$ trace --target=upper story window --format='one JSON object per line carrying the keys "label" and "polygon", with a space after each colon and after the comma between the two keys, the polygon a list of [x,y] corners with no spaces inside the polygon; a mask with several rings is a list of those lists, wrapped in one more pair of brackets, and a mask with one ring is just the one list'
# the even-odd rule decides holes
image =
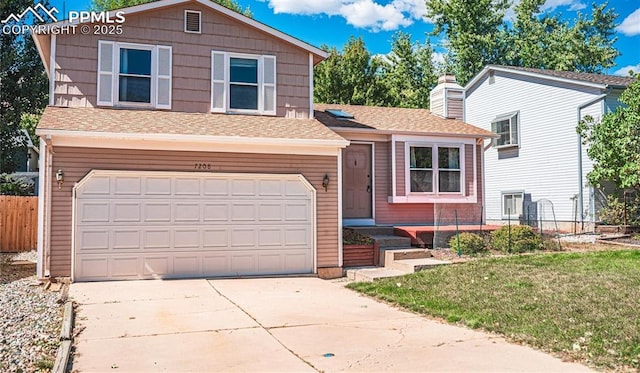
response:
{"label": "upper story window", "polygon": [[460,193],[462,189],[462,171],[461,160],[462,156],[461,147],[457,146],[421,145],[410,145],[409,150],[409,192],[414,193]]}
{"label": "upper story window", "polygon": [[151,104],[152,58],[152,49],[147,49],[119,48],[119,59],[120,59],[118,75],[118,102],[125,102],[144,103]]}
{"label": "upper story window", "polygon": [[519,145],[519,112],[513,112],[497,116],[492,122],[492,131],[499,135],[499,138],[493,140],[493,146],[497,148],[514,147]]}
{"label": "upper story window", "polygon": [[172,48],[167,46],[121,43],[109,41],[99,41],[98,56],[97,106],[146,107],[164,109],[171,109],[171,78]]}
{"label": "upper story window", "polygon": [[228,112],[251,113],[270,115],[276,115],[276,56],[268,56],[252,55],[212,51],[212,100],[211,111],[216,112]]}

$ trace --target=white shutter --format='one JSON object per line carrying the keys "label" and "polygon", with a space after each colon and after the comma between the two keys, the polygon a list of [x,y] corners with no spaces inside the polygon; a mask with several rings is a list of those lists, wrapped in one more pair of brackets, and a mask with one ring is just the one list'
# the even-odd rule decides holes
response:
{"label": "white shutter", "polygon": [[98,46],[98,60],[97,83],[97,100],[96,104],[99,106],[113,106],[114,98],[114,94],[113,90],[114,82],[115,56],[115,43],[110,41],[99,41]]}
{"label": "white shutter", "polygon": [[171,109],[172,89],[172,47],[168,46],[157,46],[156,51],[156,73],[157,71],[156,80],[156,108],[161,109]]}
{"label": "white shutter", "polygon": [[262,56],[263,63],[262,96],[262,102],[263,106],[262,111],[265,114],[276,115],[276,56]]}
{"label": "white shutter", "polygon": [[227,103],[226,92],[228,71],[227,64],[227,57],[225,52],[212,51],[211,60],[211,112],[226,112],[226,101]]}

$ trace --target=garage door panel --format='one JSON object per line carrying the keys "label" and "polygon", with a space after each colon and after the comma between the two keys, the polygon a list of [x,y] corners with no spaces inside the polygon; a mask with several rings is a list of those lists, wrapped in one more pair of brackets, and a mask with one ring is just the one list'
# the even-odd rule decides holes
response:
{"label": "garage door panel", "polygon": [[164,222],[171,222],[171,212],[172,210],[170,202],[144,202],[143,205],[144,215],[143,223]]}
{"label": "garage door panel", "polygon": [[232,203],[231,208],[230,222],[237,222],[241,221],[248,222],[254,222],[256,219],[256,210],[257,206],[253,203],[236,203]]}
{"label": "garage door panel", "polygon": [[127,195],[140,196],[142,193],[142,186],[141,188],[142,181],[140,177],[120,176],[116,176],[113,178],[114,188],[114,195]]}
{"label": "garage door panel", "polygon": [[171,177],[144,177],[144,194],[148,196],[167,196],[171,195]]}
{"label": "garage door panel", "polygon": [[167,276],[168,274],[172,272],[170,268],[171,257],[168,255],[164,256],[145,256],[143,259],[143,276],[146,277],[154,276],[163,277]]}
{"label": "garage door panel", "polygon": [[87,229],[83,229],[78,232],[78,238],[77,247],[80,252],[87,252],[104,251],[109,250],[110,245],[109,242],[109,229],[93,229],[89,228]]}
{"label": "garage door panel", "polygon": [[179,249],[185,248],[192,249],[197,249],[201,247],[200,238],[200,229],[175,229],[173,236],[174,238],[173,247]]}
{"label": "garage door panel", "polygon": [[230,181],[231,193],[232,196],[247,196],[252,197],[256,195],[256,189],[254,180],[243,180],[237,179]]}
{"label": "garage door panel", "polygon": [[172,240],[170,228],[165,228],[163,229],[150,229],[144,230],[144,249],[171,249],[171,244]]}
{"label": "garage door panel", "polygon": [[112,245],[110,245],[113,250],[138,250],[142,247],[141,240],[141,233],[139,230],[129,229],[114,229],[110,232],[112,232],[113,241]]}
{"label": "garage door panel", "polygon": [[105,223],[109,222],[110,218],[110,206],[108,202],[81,202],[78,207],[79,212],[78,217],[81,223]]}
{"label": "garage door panel", "polygon": [[174,183],[174,187],[175,189],[174,194],[178,196],[187,196],[191,195],[193,196],[197,196],[201,195],[200,188],[200,178],[190,178],[176,177]]}
{"label": "garage door panel", "polygon": [[228,247],[229,239],[228,240],[229,233],[228,229],[224,228],[207,228],[203,230],[203,248],[216,248],[221,247],[225,248]]}
{"label": "garage door panel", "polygon": [[256,241],[257,235],[255,229],[249,228],[231,228],[231,239],[230,246],[239,248],[244,247],[255,247],[257,242]]}
{"label": "garage door panel", "polygon": [[200,211],[200,203],[194,202],[187,203],[183,202],[178,202],[174,204],[173,210],[174,212],[174,217],[173,221],[177,223],[184,222],[198,222],[201,220]]}
{"label": "garage door panel", "polygon": [[224,222],[229,221],[229,207],[227,203],[203,203],[203,220],[206,222]]}
{"label": "garage door panel", "polygon": [[109,277],[124,278],[137,278],[141,272],[141,268],[142,258],[135,256],[130,256],[114,255],[109,257],[109,264],[110,266]]}
{"label": "garage door panel", "polygon": [[125,222],[129,223],[134,222],[141,222],[141,203],[137,202],[113,202],[112,205],[113,216],[112,221],[116,223],[120,223]]}
{"label": "garage door panel", "polygon": [[164,174],[158,172],[92,171],[93,175],[80,183],[76,188],[74,270],[75,280],[91,280],[250,275],[288,273],[312,273],[314,264],[313,191],[296,175],[265,176],[245,174],[179,173]]}
{"label": "garage door panel", "polygon": [[258,195],[261,196],[271,197],[272,196],[278,196],[278,197],[283,195],[283,187],[282,183],[278,180],[258,180]]}

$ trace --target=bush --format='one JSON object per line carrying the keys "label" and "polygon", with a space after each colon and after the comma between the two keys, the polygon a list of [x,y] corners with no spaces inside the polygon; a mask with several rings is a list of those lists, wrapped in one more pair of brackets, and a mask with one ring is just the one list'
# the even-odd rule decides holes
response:
{"label": "bush", "polygon": [[0,174],[0,195],[8,195],[25,196],[29,196],[34,195],[34,184],[29,182],[26,178],[18,177],[13,177],[7,174]]}
{"label": "bush", "polygon": [[543,245],[542,239],[533,231],[531,227],[524,225],[515,225],[510,227],[510,233],[511,247],[509,248],[509,226],[504,226],[492,233],[491,237],[492,247],[496,250],[506,253],[517,253],[533,251],[541,249]]}
{"label": "bush", "polygon": [[[464,232],[459,234],[460,244],[460,249],[463,254],[471,255],[487,251],[486,245],[483,239],[479,235],[472,233]],[[458,244],[457,237],[453,236],[449,242],[449,247],[453,250],[458,250]]]}
{"label": "bush", "polygon": [[630,225],[640,225],[640,197],[636,196],[627,198],[626,207],[623,198],[613,195],[607,195],[607,206],[602,208],[599,215],[602,223],[610,225],[621,225],[625,224],[625,213],[626,215],[626,222]]}

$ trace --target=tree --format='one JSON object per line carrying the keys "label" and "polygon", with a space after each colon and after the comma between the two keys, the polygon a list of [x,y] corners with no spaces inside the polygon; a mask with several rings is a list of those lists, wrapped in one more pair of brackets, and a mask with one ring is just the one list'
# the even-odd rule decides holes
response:
{"label": "tree", "polygon": [[[588,179],[591,184],[600,187],[603,182],[613,182],[620,189],[634,189],[640,193],[640,79],[636,79],[622,94],[619,100],[621,104],[614,112],[605,114],[598,123],[591,117],[586,117],[578,126],[577,131],[583,138],[583,143],[589,147],[587,153],[594,162],[593,170],[588,174]],[[640,74],[636,77],[640,78]]]}
{"label": "tree", "polygon": [[410,34],[399,32],[393,36],[391,51],[383,61],[382,79],[387,90],[388,100],[387,105],[396,107],[429,108],[430,90],[437,84],[437,75],[432,61],[433,51],[428,41],[424,44],[412,43]]}
{"label": "tree", "polygon": [[[158,0],[92,0],[91,9],[95,11],[113,10],[152,2]],[[249,17],[253,17],[249,7],[244,8],[244,10],[236,0],[210,0],[243,15]]]}
{"label": "tree", "polygon": [[511,29],[502,34],[506,48],[505,60],[507,64],[516,66],[596,73],[600,72],[614,65],[614,59],[620,54],[613,45],[616,40],[614,33],[616,13],[612,9],[606,10],[607,4],[593,5],[590,18],[579,12],[573,24],[561,19],[559,15],[541,11],[541,7],[546,0],[522,0],[515,8],[516,18]]}
{"label": "tree", "polygon": [[427,4],[427,16],[434,21],[435,28],[431,35],[444,35],[447,39],[448,54],[447,59],[459,82],[463,85],[487,64],[502,64],[525,67],[584,72],[600,72],[612,66],[619,53],[614,46],[615,40],[615,19],[618,15],[611,9],[607,9],[608,3],[599,5],[593,4],[589,16],[578,11],[577,19],[571,22],[562,19],[560,15],[540,10],[546,0],[521,0],[515,8],[515,18],[512,23],[504,17],[511,4],[510,0],[429,0]]}
{"label": "tree", "polygon": [[[21,131],[21,119],[24,114],[41,112],[46,104],[48,96],[48,80],[33,40],[29,35],[2,33],[0,40],[0,173],[11,173],[16,169],[16,153],[25,146],[25,140]],[[34,5],[33,0],[13,0],[2,4],[0,15],[2,20],[10,14],[19,14],[29,7]],[[21,26],[26,22],[22,19],[17,25]]]}
{"label": "tree", "polygon": [[316,102],[328,103],[368,105],[382,105],[387,101],[379,73],[381,61],[377,58],[373,58],[366,48],[364,41],[360,38],[351,37],[344,46],[342,52],[333,47],[321,46],[325,51],[329,52],[329,57],[314,69],[314,98]]}
{"label": "tree", "polygon": [[453,71],[448,71],[455,74],[458,81],[463,85],[487,64],[496,64],[502,62],[504,44],[503,31],[505,26],[504,19],[507,10],[511,4],[509,0],[430,0],[426,2],[427,12],[426,17],[434,22],[433,36],[444,34],[446,37],[449,56],[452,62]]}

